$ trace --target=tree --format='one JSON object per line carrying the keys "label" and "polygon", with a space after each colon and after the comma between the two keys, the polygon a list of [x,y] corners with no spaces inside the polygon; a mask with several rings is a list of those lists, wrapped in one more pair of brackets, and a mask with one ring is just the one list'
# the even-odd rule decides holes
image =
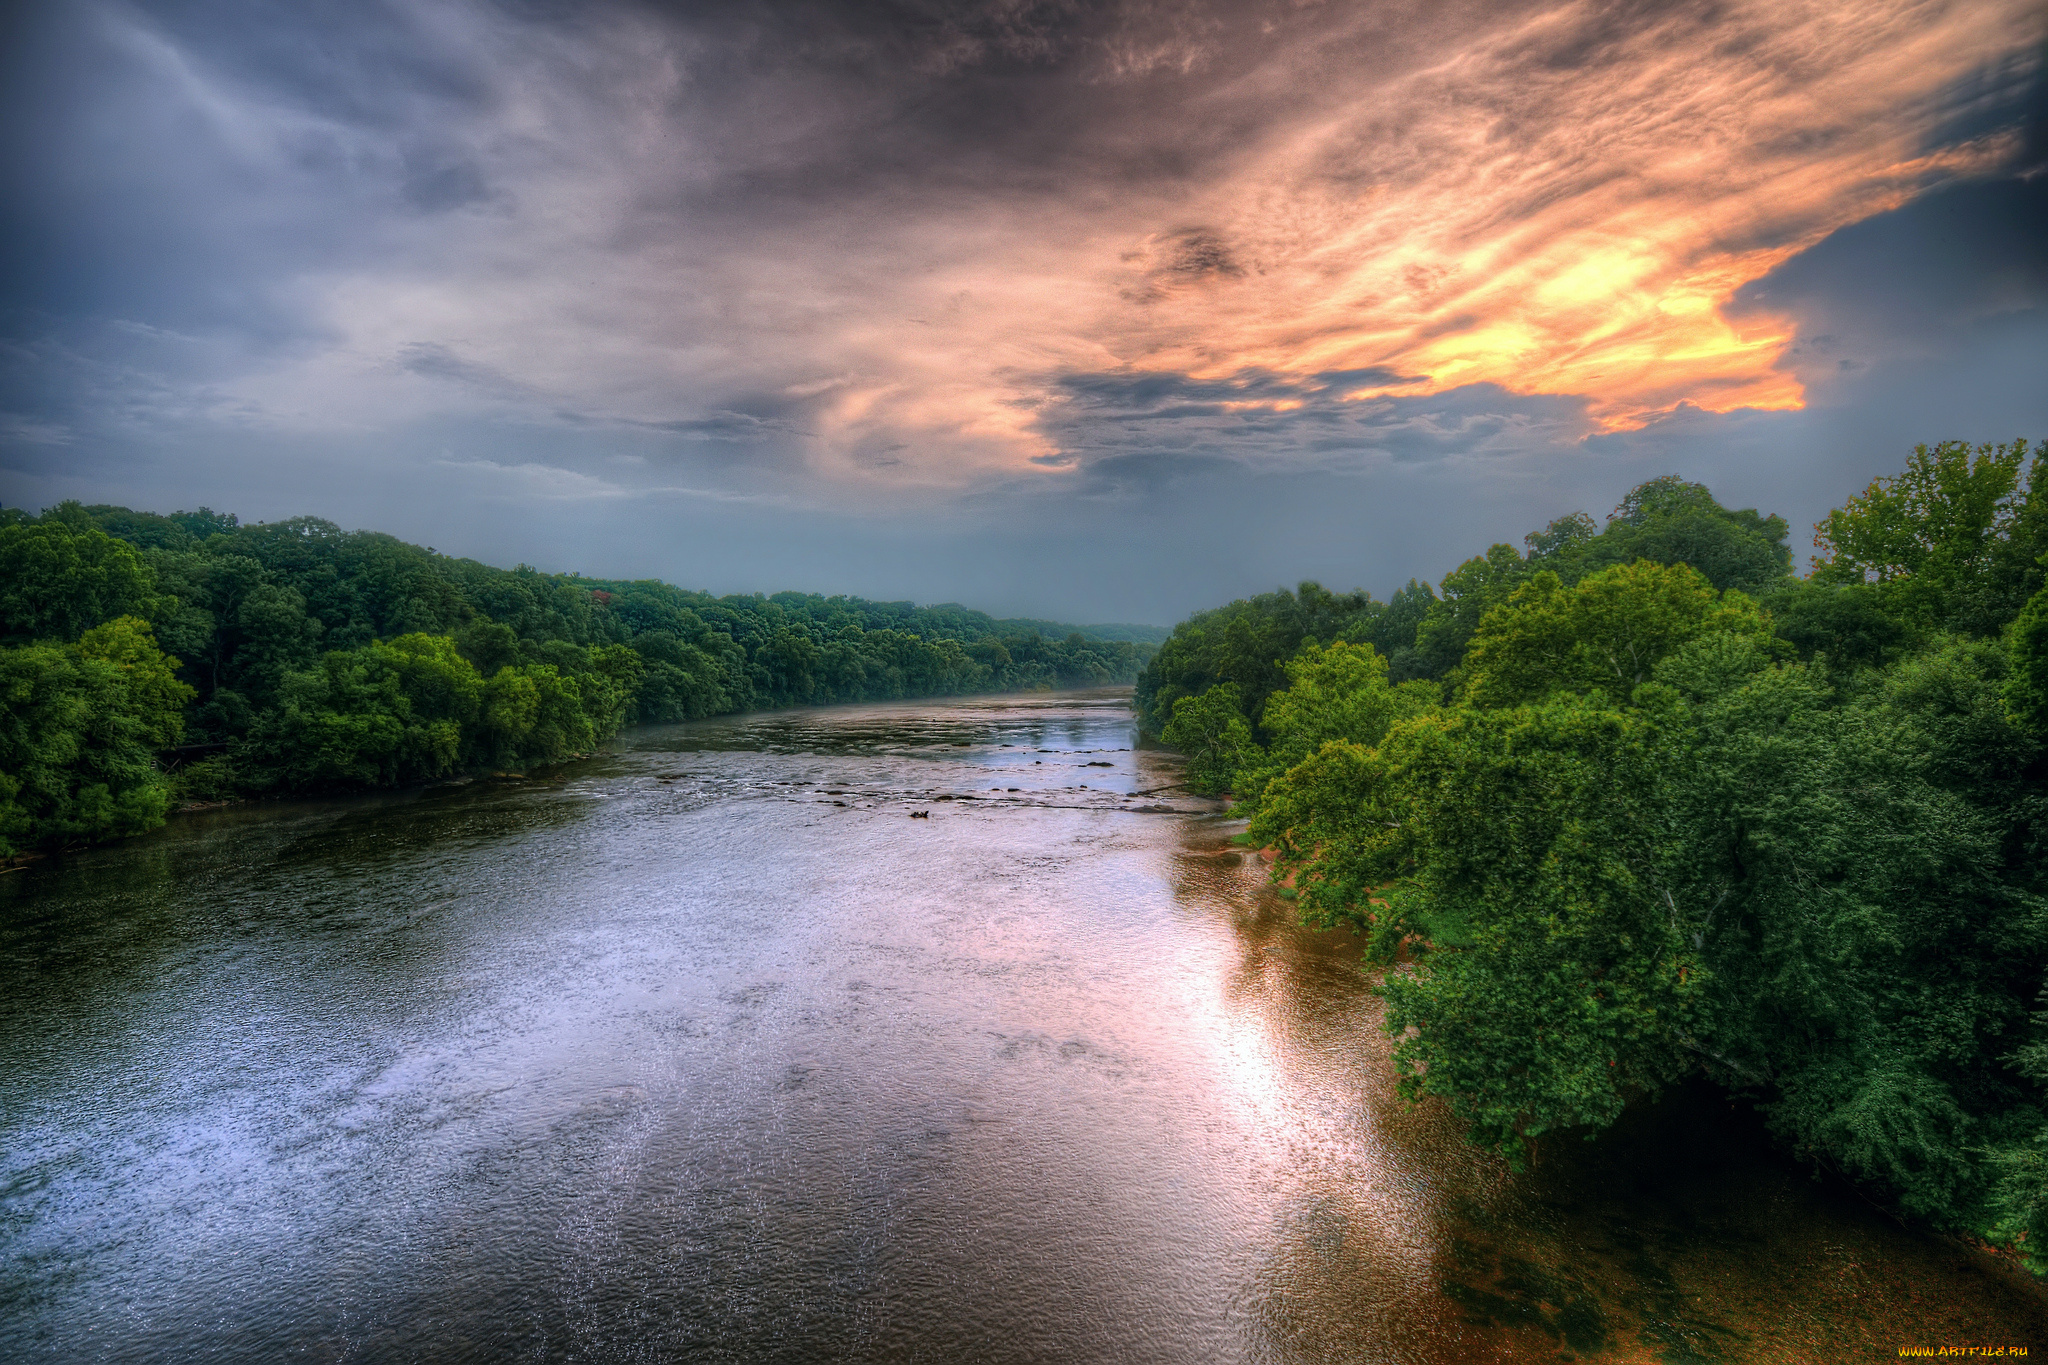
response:
{"label": "tree", "polygon": [[580,670],[585,708],[598,739],[609,738],[627,721],[646,676],[646,665],[635,651],[623,645],[591,646],[586,661]]}
{"label": "tree", "polygon": [[722,672],[716,660],[697,647],[682,641],[667,630],[650,630],[634,635],[631,646],[644,663],[645,675],[635,695],[635,718],[645,722],[664,723],[691,720],[730,709],[722,683]]}
{"label": "tree", "polygon": [[2004,688],[2004,702],[2015,724],[2038,738],[2048,739],[2048,587],[2031,597],[2010,628],[2011,672]]}
{"label": "tree", "polygon": [[[250,525],[206,508],[169,515],[65,502],[38,518],[0,508],[0,643],[46,640],[59,652],[33,655],[49,687],[15,681],[18,705],[53,735],[52,747],[30,745],[6,777],[14,836],[42,838],[79,799],[48,755],[68,752],[75,767],[103,761],[67,739],[70,713],[90,714],[96,667],[63,652],[67,642],[125,613],[150,620],[193,703],[186,718],[197,737],[226,751],[204,761],[203,781],[184,763],[180,790],[209,795],[426,781],[472,765],[546,762],[590,750],[629,720],[685,720],[773,702],[816,702],[1132,680],[1146,658],[1142,645],[1048,622],[1002,621],[952,604],[935,608],[795,593],[714,598],[653,581],[618,583],[487,566],[310,517]],[[117,798],[146,804],[162,795],[160,783],[129,777],[104,787]],[[148,825],[147,811],[71,820],[80,830]],[[1343,601],[1314,589],[1305,620],[1346,610]]]}
{"label": "tree", "polygon": [[470,758],[484,693],[482,680],[449,638],[414,634],[383,644],[326,653],[315,667],[286,673],[278,688],[279,704],[259,718],[240,754],[260,784],[287,789],[393,785],[445,776]]}
{"label": "tree", "polygon": [[1669,566],[1685,563],[1719,590],[1735,589],[1756,595],[1788,577],[1792,555],[1785,541],[1789,526],[1780,516],[1761,517],[1754,509],[1731,510],[1720,505],[1705,486],[1668,476],[1637,485],[1616,509],[1601,535],[1576,547],[1575,557],[1583,572],[1642,559]]}
{"label": "tree", "polygon": [[1183,697],[1176,701],[1162,738],[1187,756],[1186,781],[1194,791],[1211,794],[1232,789],[1241,770],[1258,759],[1262,754],[1243,715],[1241,691],[1236,683],[1220,683],[1196,697]]}
{"label": "tree", "polygon": [[[2048,1270],[2048,1015],[2032,1016],[2048,956],[2048,600],[2038,564],[2048,544],[2048,452],[2018,481],[2023,446],[1928,449],[1821,525],[1826,559],[1808,581],[1789,581],[1782,521],[1721,507],[1704,488],[1670,477],[1638,486],[1596,535],[1588,517],[1563,518],[1529,539],[1526,558],[1501,545],[1452,574],[1417,634],[1451,684],[1448,703],[1389,714],[1391,668],[1305,639],[1262,711],[1269,751],[1233,760],[1253,839],[1272,848],[1306,922],[1363,930],[1368,961],[1378,966],[1404,1092],[1443,1098],[1479,1141],[1516,1159],[1540,1134],[1599,1129],[1631,1101],[1695,1069],[1754,1102],[1785,1146],[1934,1225],[2018,1242]],[[1232,717],[1222,698],[1174,739],[1214,752]],[[1210,613],[1179,631],[1161,657],[1215,656]],[[1336,639],[1365,640],[1380,623],[1367,613]]]}
{"label": "tree", "polygon": [[47,640],[72,641],[91,628],[126,614],[146,618],[158,608],[154,577],[135,549],[88,524],[47,518],[41,522],[0,526],[0,637],[12,641]]}
{"label": "tree", "polygon": [[[2030,559],[2048,546],[2034,543],[2048,517],[2048,491],[2036,477],[2022,493],[2019,478],[2028,443],[1971,445],[1958,441],[1916,446],[1902,473],[1877,479],[1816,526],[1815,580],[1828,583],[1867,582],[1884,585],[1895,610],[1928,623],[1979,635],[1997,633],[2041,583],[2040,567]],[[2035,470],[2042,468],[2042,454],[2036,451]]]}
{"label": "tree", "polygon": [[1929,635],[1926,628],[1904,618],[1892,609],[1879,585],[1867,583],[1833,583],[1810,579],[1786,581],[1766,599],[1777,633],[1808,660],[1822,655],[1830,667],[1852,670],[1881,668],[1905,657]]}
{"label": "tree", "polygon": [[1491,546],[1484,556],[1469,559],[1441,580],[1438,601],[1419,626],[1415,648],[1429,676],[1443,677],[1458,665],[1486,613],[1506,600],[1531,573],[1527,562],[1510,546],[1502,543]]}
{"label": "tree", "polygon": [[1388,662],[1370,645],[1339,642],[1326,646],[1310,642],[1283,668],[1290,684],[1270,697],[1261,722],[1272,741],[1270,748],[1255,760],[1247,750],[1233,785],[1246,813],[1254,810],[1267,783],[1334,740],[1375,747],[1396,719],[1428,710],[1440,700],[1440,689],[1427,681],[1390,685]]}
{"label": "tree", "polygon": [[1527,561],[1539,567],[1554,567],[1555,563],[1573,564],[1601,531],[1588,514],[1580,511],[1551,520],[1542,531],[1530,533],[1524,537]]}
{"label": "tree", "polygon": [[1255,727],[1268,697],[1288,684],[1283,665],[1307,640],[1361,639],[1385,608],[1363,592],[1335,595],[1314,582],[1302,582],[1296,592],[1280,591],[1242,600],[1183,621],[1139,676],[1134,700],[1144,729],[1159,734],[1182,698],[1200,695],[1221,682],[1236,684],[1246,722]]}
{"label": "tree", "polygon": [[1372,644],[1388,661],[1390,680],[1397,683],[1429,676],[1425,661],[1415,648],[1420,628],[1438,599],[1430,585],[1411,578],[1406,585],[1391,596],[1382,610],[1362,613],[1339,632],[1338,639]]}
{"label": "tree", "polygon": [[1611,1123],[1631,1091],[1665,1085],[1692,1065],[1685,1043],[1705,980],[1687,931],[1694,915],[1671,908],[1662,815],[1673,757],[1654,720],[1590,699],[1565,694],[1533,706],[1424,716],[1397,725],[1378,749],[1331,743],[1275,785],[1253,827],[1254,837],[1274,841],[1304,900],[1322,923],[1350,918],[1373,926],[1369,957],[1386,966],[1405,942],[1423,954],[1420,967],[1390,971],[1383,984],[1405,1094],[1441,1096],[1469,1123],[1474,1140],[1517,1158],[1527,1140],[1557,1128]]}
{"label": "tree", "polygon": [[2012,1136],[2034,1102],[2002,1059],[2020,1037],[2048,952],[2044,906],[2012,872],[2004,844],[2009,815],[1976,804],[1964,788],[2008,762],[1994,757],[1997,679],[1976,648],[1917,659],[1880,689],[1831,706],[1827,686],[1809,668],[1775,666],[1737,684],[1698,689],[1689,851],[1727,889],[1707,952],[1716,983],[1711,1048],[1726,1064],[1723,1080],[1759,1085],[1766,1118],[1791,1146],[1884,1193],[1902,1209],[1945,1226],[1983,1228],[1990,1178],[1979,1149]]}
{"label": "tree", "polygon": [[[2018,1246],[2030,1268],[2038,1275],[2048,1275],[2048,1124],[1994,1149],[1989,1155],[1998,1181],[1992,1198],[1995,1212],[1994,1234],[2001,1243]],[[2011,1060],[2014,1067],[2038,1088],[2048,1089],[2048,1043],[2037,1041],[2017,1050]],[[2033,1021],[2037,1036],[2048,1032],[2048,1013],[2036,1013]]]}
{"label": "tree", "polygon": [[535,663],[501,670],[488,684],[485,692],[484,741],[491,760],[506,767],[555,762],[591,748],[611,731],[601,731],[582,680],[550,664]]}
{"label": "tree", "polygon": [[1274,847],[1311,920],[1368,928],[1368,958],[1393,967],[1383,983],[1408,1093],[1440,1095],[1470,1122],[1476,1139],[1512,1155],[1541,1132],[1608,1123],[1631,1094],[1652,1091],[1694,1067],[1756,1095],[1771,1126],[1795,1149],[1885,1193],[1901,1208],[1944,1225],[1987,1229],[1997,1210],[1995,1149],[2025,1167],[2039,1096],[2003,1066],[2048,959],[2048,906],[2030,886],[2044,822],[2035,778],[2040,749],[2001,718],[2002,651],[1966,640],[1915,657],[1845,705],[1815,669],[1777,661],[1769,636],[1747,629],[1699,631],[1664,654],[1620,705],[1603,689],[1553,688],[1510,706],[1461,706],[1395,724],[1378,748],[1331,742],[1268,786],[1251,833]]}
{"label": "tree", "polygon": [[1553,572],[1541,571],[1483,619],[1467,654],[1465,697],[1476,706],[1500,706],[1535,700],[1555,690],[1601,691],[1618,703],[1650,678],[1658,661],[1701,633],[1732,632],[1767,641],[1771,633],[1768,619],[1754,602],[1738,593],[1718,594],[1702,575],[1684,565],[1664,566],[1644,561],[1597,571],[1567,590]]}
{"label": "tree", "polygon": [[175,677],[177,663],[156,649],[148,625],[135,617],[120,617],[89,630],[73,645],[42,644],[0,649],[0,854],[86,843],[144,832],[161,824],[171,799],[154,751],[177,741],[182,729],[182,710],[192,691]]}

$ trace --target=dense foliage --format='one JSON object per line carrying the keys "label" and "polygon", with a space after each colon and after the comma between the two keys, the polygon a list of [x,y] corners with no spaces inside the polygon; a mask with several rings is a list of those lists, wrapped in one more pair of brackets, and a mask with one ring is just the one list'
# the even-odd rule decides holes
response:
{"label": "dense foliage", "polygon": [[589,750],[630,721],[670,722],[757,708],[1131,682],[1151,648],[1146,626],[1071,627],[998,619],[954,605],[929,607],[792,593],[717,598],[654,581],[620,582],[493,567],[307,517],[255,526],[206,510],[169,516],[67,502],[38,517],[0,510],[0,856],[151,829],[176,800],[411,783],[482,767],[515,768]]}
{"label": "dense foliage", "polygon": [[1855,1179],[1922,1221],[2048,1252],[2048,1035],[2036,1013],[2048,963],[2048,590],[2048,447],[1926,447],[1819,525],[1812,573],[1792,577],[1783,521],[1721,508],[1704,489],[1666,478],[1638,488],[1601,530],[1579,515],[1466,563],[1435,592],[1411,585],[1404,610],[1308,585],[1195,617],[1164,645],[1140,684],[1147,722],[1190,749],[1192,782],[1233,792],[1311,922],[1360,929],[1380,979],[1406,1093],[1446,1100],[1480,1141],[1518,1160],[1541,1134],[1607,1125],[1631,1102],[1697,1071],[1754,1100],[1790,1148]]}
{"label": "dense foliage", "polygon": [[1413,579],[1383,604],[1363,590],[1339,596],[1311,582],[1196,615],[1173,631],[1138,681],[1137,702],[1146,729],[1158,734],[1172,718],[1176,702],[1227,681],[1238,685],[1247,721],[1259,724],[1268,697],[1287,686],[1285,664],[1308,640],[1370,644],[1385,660],[1393,682],[1423,679],[1455,681],[1481,619],[1536,573],[1548,571],[1565,587],[1600,569],[1642,560],[1662,564],[1689,563],[1716,589],[1759,593],[1788,582],[1791,562],[1783,519],[1723,508],[1704,487],[1667,476],[1638,487],[1599,530],[1584,512],[1564,517],[1525,537],[1525,552],[1498,543],[1454,569],[1435,587]]}
{"label": "dense foliage", "polygon": [[0,649],[0,854],[18,847],[131,834],[159,825],[171,800],[155,755],[180,737],[184,705],[193,691],[174,677],[175,663],[156,648],[147,623],[128,615],[84,631],[77,640]]}

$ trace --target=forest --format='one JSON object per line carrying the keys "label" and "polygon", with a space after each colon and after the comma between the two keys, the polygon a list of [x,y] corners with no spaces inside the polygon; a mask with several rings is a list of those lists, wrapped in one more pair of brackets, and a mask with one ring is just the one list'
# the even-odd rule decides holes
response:
{"label": "forest", "polygon": [[1447,1102],[1475,1140],[1520,1166],[1548,1140],[1599,1133],[1629,1105],[1698,1075],[1756,1107],[1784,1147],[1922,1225],[2018,1250],[2038,1273],[2048,1270],[2048,915],[2042,841],[2048,836],[2048,590],[2048,443],[1924,447],[1817,525],[1810,569],[1797,575],[1783,519],[1723,507],[1704,486],[1664,477],[1637,487],[1602,524],[1580,513],[1466,561],[1434,587],[1413,580],[1386,602],[1306,584],[1194,615],[1160,648],[1137,685],[1142,725],[1185,753],[1192,785],[1231,796],[1307,923],[1362,933],[1406,1095]]}
{"label": "forest", "polygon": [[478,770],[522,768],[588,752],[627,724],[672,722],[761,708],[1132,682],[1164,631],[1142,626],[1069,627],[1035,620],[999,620],[965,608],[788,593],[717,597],[650,580],[623,582],[495,567],[309,517],[252,525],[206,509],[167,515],[67,502],[36,516],[0,508],[0,857],[77,846],[155,829],[179,804],[414,784]]}

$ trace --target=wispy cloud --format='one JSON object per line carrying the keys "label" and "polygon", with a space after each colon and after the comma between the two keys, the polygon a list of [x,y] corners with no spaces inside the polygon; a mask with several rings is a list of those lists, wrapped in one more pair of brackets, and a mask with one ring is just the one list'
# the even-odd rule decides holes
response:
{"label": "wispy cloud", "polygon": [[[1672,414],[1793,412],[1846,394],[1844,375],[1907,355],[1866,342],[1907,308],[1897,262],[1921,288],[1991,318],[2040,306],[2034,275],[1967,268],[1997,252],[1900,245],[1946,187],[2008,185],[1953,231],[1975,242],[2040,223],[2004,173],[2040,155],[2043,19],[2034,0],[1712,0],[1402,0],[1364,7],[1261,0],[888,6],[844,0],[656,6],[617,0],[554,8],[460,0],[279,10],[238,1],[88,0],[19,19],[0,93],[13,177],[0,226],[0,402],[19,469],[47,432],[142,463],[232,432],[270,463],[343,461],[345,448],[488,451],[476,462],[390,457],[380,478],[474,478],[490,499],[603,506],[652,495],[875,515],[913,504],[936,517],[978,495],[1132,497],[1183,469],[1370,476],[1425,467],[1483,480],[1507,458],[1584,459],[1599,435],[1672,431]],[[1881,276],[1840,232],[1861,222],[1889,243]]]}
{"label": "wispy cloud", "polygon": [[14,413],[0,412],[0,442],[33,447],[63,446],[73,444],[78,437],[72,429],[60,423],[39,420]]}
{"label": "wispy cloud", "polygon": [[363,410],[366,356],[445,383],[450,405],[489,403],[649,425],[689,438],[757,439],[829,482],[956,485],[1058,461],[1063,447],[1027,400],[1060,398],[1068,374],[1398,372],[1395,397],[1490,383],[1514,393],[1582,394],[1597,425],[1625,427],[1684,401],[1713,410],[1799,405],[1799,377],[1776,363],[1791,336],[1789,319],[1721,307],[1737,290],[1833,229],[2012,158],[2039,20],[2028,4],[1772,3],[1326,8],[1228,4],[1121,10],[961,8],[928,29],[870,7],[726,8],[675,18],[604,4],[549,23],[446,0],[337,33],[326,61],[182,12],[100,11],[170,117],[190,116],[218,144],[222,181],[249,167],[273,177],[264,192],[228,185],[241,226],[339,212],[360,235],[241,283],[290,302],[325,344],[250,369],[249,397],[275,411]]}
{"label": "wispy cloud", "polygon": [[459,460],[445,456],[433,462],[437,467],[481,476],[483,494],[522,501],[577,502],[594,500],[683,498],[718,503],[773,505],[787,501],[770,495],[741,493],[728,490],[655,483],[621,484],[591,474],[536,461],[511,463],[481,459]]}

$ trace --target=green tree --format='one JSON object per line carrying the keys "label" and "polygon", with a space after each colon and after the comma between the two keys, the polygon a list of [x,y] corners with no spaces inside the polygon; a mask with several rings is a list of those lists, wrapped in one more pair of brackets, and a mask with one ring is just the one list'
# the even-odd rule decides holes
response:
{"label": "green tree", "polygon": [[1416,648],[1420,627],[1437,601],[1436,594],[1430,585],[1411,578],[1405,586],[1390,597],[1383,610],[1362,612],[1339,632],[1338,639],[1372,644],[1388,661],[1390,679],[1396,683],[1420,679],[1429,676],[1426,662]]}
{"label": "green tree", "polygon": [[1196,697],[1183,697],[1176,701],[1162,738],[1187,756],[1186,779],[1192,790],[1210,794],[1231,790],[1242,770],[1263,757],[1242,711],[1242,695],[1237,683],[1220,683]]}
{"label": "green tree", "polygon": [[0,854],[86,843],[144,832],[161,825],[171,797],[154,753],[180,738],[183,707],[192,692],[174,676],[178,664],[156,649],[148,625],[135,617],[120,617],[89,630],[73,645],[42,644],[0,649]]}
{"label": "green tree", "polygon": [[1918,446],[1899,475],[1879,478],[1816,526],[1816,580],[1828,583],[1881,583],[1896,611],[1934,625],[1975,634],[1996,634],[2041,583],[2036,540],[2047,517],[2048,488],[2019,486],[2027,442],[1979,445],[1953,441]]}
{"label": "green tree", "polygon": [[[1640,485],[1596,535],[1588,517],[1563,518],[1529,539],[1526,558],[1500,545],[1451,576],[1416,634],[1452,690],[1451,703],[1387,715],[1389,668],[1308,642],[1286,661],[1261,715],[1271,751],[1231,761],[1255,840],[1272,847],[1306,921],[1366,932],[1407,1094],[1441,1096],[1481,1141],[1515,1158],[1543,1133],[1597,1130],[1631,1101],[1695,1069],[1754,1101],[1786,1146],[1933,1225],[2017,1241],[2048,1269],[2048,1017],[2029,1018],[2048,964],[2048,600],[2038,563],[2048,544],[2048,485],[2039,451],[2021,489],[2022,446],[1929,449],[1821,525],[1826,559],[1808,581],[1789,581],[1782,521],[1720,507],[1703,488],[1672,478]],[[1222,661],[1213,613],[1192,618],[1160,652],[1188,679]],[[1174,738],[1213,753],[1233,714],[1222,696]],[[1337,640],[1370,640],[1376,614],[1360,613]]]}
{"label": "green tree", "polygon": [[1476,706],[1503,706],[1537,699],[1555,690],[1599,691],[1620,702],[1649,679],[1658,661],[1703,632],[1737,633],[1763,641],[1770,637],[1770,623],[1755,602],[1738,593],[1718,594],[1704,577],[1686,565],[1666,566],[1643,561],[1596,571],[1567,590],[1551,571],[1540,571],[1483,619],[1467,654],[1465,696]]}
{"label": "green tree", "polygon": [[46,519],[41,522],[0,526],[0,637],[12,641],[47,640],[72,641],[91,628],[126,614],[147,619],[158,607],[154,577],[135,548],[91,526],[62,519]]}
{"label": "green tree", "polygon": [[1486,613],[1507,600],[1531,573],[1528,563],[1510,546],[1503,543],[1490,546],[1485,555],[1469,559],[1444,577],[1439,587],[1439,599],[1419,626],[1415,648],[1429,676],[1443,677],[1458,665]]}
{"label": "green tree", "polygon": [[2006,841],[2012,814],[1974,802],[1969,786],[2032,761],[1998,719],[1998,668],[1979,645],[1917,658],[1876,691],[1830,707],[1827,686],[1807,668],[1771,668],[1735,685],[1698,686],[1689,851],[1726,891],[1708,949],[1716,983],[1712,1050],[1728,1064],[1723,1079],[1760,1083],[1766,1116],[1790,1145],[1886,1194],[1901,1208],[1940,1225],[1983,1230],[1990,1180],[1980,1150],[2012,1136],[2032,1100],[2002,1060],[2021,1033],[2044,966],[2044,906],[2013,873]]}
{"label": "green tree", "polygon": [[1313,582],[1303,582],[1296,592],[1280,591],[1234,602],[1212,612],[1199,613],[1180,625],[1139,676],[1134,700],[1144,729],[1160,734],[1182,698],[1202,695],[1221,682],[1235,683],[1247,724],[1255,725],[1270,695],[1288,685],[1283,664],[1298,651],[1304,640],[1362,639],[1365,626],[1386,610],[1366,593],[1334,594]]}
{"label": "green tree", "polygon": [[2015,724],[2037,737],[2048,739],[2048,587],[2032,596],[2010,628],[2011,672],[2004,688],[2005,704]]}
{"label": "green tree", "polygon": [[450,638],[415,634],[357,649],[327,652],[315,667],[286,673],[279,687],[279,704],[259,718],[242,753],[251,770],[269,785],[289,789],[343,786],[388,786],[446,776],[463,764],[473,746],[473,730],[483,705],[484,685]]}
{"label": "green tree", "polygon": [[[766,704],[924,696],[979,690],[1130,682],[1146,661],[1145,628],[1077,629],[1040,621],[1003,621],[953,604],[931,607],[794,593],[718,598],[651,581],[616,583],[519,567],[506,571],[310,517],[250,525],[207,509],[166,515],[67,502],[36,519],[14,510],[0,516],[0,639],[67,638],[122,611],[148,615],[196,695],[188,717],[196,737],[227,750],[183,771],[182,789],[204,794],[421,781],[468,765],[543,762],[589,750],[628,720],[683,720]],[[1307,620],[1336,600],[1315,591]],[[475,709],[448,700],[475,691]]]}
{"label": "green tree", "polygon": [[550,664],[536,663],[502,670],[488,682],[485,694],[484,737],[491,760],[505,767],[554,762],[588,750],[610,735],[596,724],[581,680]]}
{"label": "green tree", "polygon": [[1581,573],[1640,560],[1671,566],[1685,563],[1719,590],[1735,589],[1754,595],[1768,590],[1788,577],[1792,555],[1785,541],[1789,526],[1780,516],[1762,516],[1753,509],[1731,510],[1722,506],[1705,486],[1668,476],[1638,485],[1616,509],[1602,533],[1559,557],[1567,564],[1575,560]]}
{"label": "green tree", "polygon": [[1530,533],[1524,537],[1527,561],[1533,566],[1554,568],[1559,564],[1576,565],[1588,546],[1600,533],[1600,529],[1589,515],[1581,511],[1552,520],[1542,531]]}
{"label": "green tree", "polygon": [[624,645],[591,646],[581,674],[585,709],[598,738],[609,738],[629,719],[646,677],[646,665],[638,653]]}
{"label": "green tree", "polygon": [[692,720],[731,709],[722,681],[723,673],[716,660],[696,646],[684,642],[667,630],[651,630],[635,634],[630,647],[642,658],[645,674],[635,699],[635,718],[644,722],[665,723]]}
{"label": "green tree", "polygon": [[[1997,1182],[1992,1196],[1993,1220],[1990,1231],[2001,1244],[2017,1246],[2035,1275],[2048,1275],[2048,1123],[2003,1144],[1988,1153]],[[2037,1040],[2015,1051],[2011,1064],[2039,1091],[2048,1092],[2048,1044]],[[2048,1033],[2048,1014],[2035,1015],[2035,1034]]]}
{"label": "green tree", "polygon": [[2048,906],[2028,887],[2039,842],[2038,746],[2003,721],[2001,650],[1967,640],[1918,657],[1845,706],[1815,669],[1777,662],[1768,636],[1744,629],[1697,632],[1655,662],[1650,680],[1617,704],[1606,689],[1554,688],[1514,705],[1453,710],[1397,723],[1378,748],[1332,742],[1271,784],[1251,832],[1275,848],[1311,919],[1369,928],[1369,956],[1391,965],[1405,943],[1415,958],[1383,983],[1408,1093],[1440,1095],[1469,1120],[1476,1139],[1512,1154],[1542,1132],[1608,1123],[1626,1101],[1700,1065],[1730,1087],[1751,1090],[1784,1140],[1938,1224],[1982,1230],[1992,1225],[1997,1168],[1982,1152],[2022,1150],[2039,1098],[2003,1066],[2048,959]]}
{"label": "green tree", "polygon": [[1246,751],[1233,786],[1247,814],[1254,810],[1267,783],[1334,740],[1375,747],[1397,719],[1427,711],[1440,701],[1440,689],[1432,683],[1414,681],[1396,686],[1389,682],[1389,663],[1370,645],[1339,642],[1324,646],[1311,642],[1283,667],[1290,685],[1270,696],[1261,723],[1273,742],[1262,756]]}
{"label": "green tree", "polygon": [[1778,634],[1808,660],[1822,655],[1830,666],[1849,670],[1876,669],[1901,660],[1928,637],[1928,629],[1901,617],[1886,600],[1879,584],[1828,582],[1810,579],[1786,581],[1766,599]]}
{"label": "green tree", "polygon": [[1684,916],[1668,900],[1670,851],[1662,839],[1673,755],[1655,720],[1568,693],[1532,706],[1425,716],[1397,725],[1378,749],[1331,743],[1274,785],[1252,833],[1275,844],[1306,908],[1319,922],[1367,921],[1373,960],[1389,965],[1403,944],[1414,944],[1422,965],[1388,972],[1383,984],[1405,1094],[1442,1096],[1470,1125],[1474,1140],[1518,1158],[1526,1141],[1554,1129],[1612,1122],[1630,1093],[1667,1084],[1694,1064],[1685,1046],[1705,980]]}

